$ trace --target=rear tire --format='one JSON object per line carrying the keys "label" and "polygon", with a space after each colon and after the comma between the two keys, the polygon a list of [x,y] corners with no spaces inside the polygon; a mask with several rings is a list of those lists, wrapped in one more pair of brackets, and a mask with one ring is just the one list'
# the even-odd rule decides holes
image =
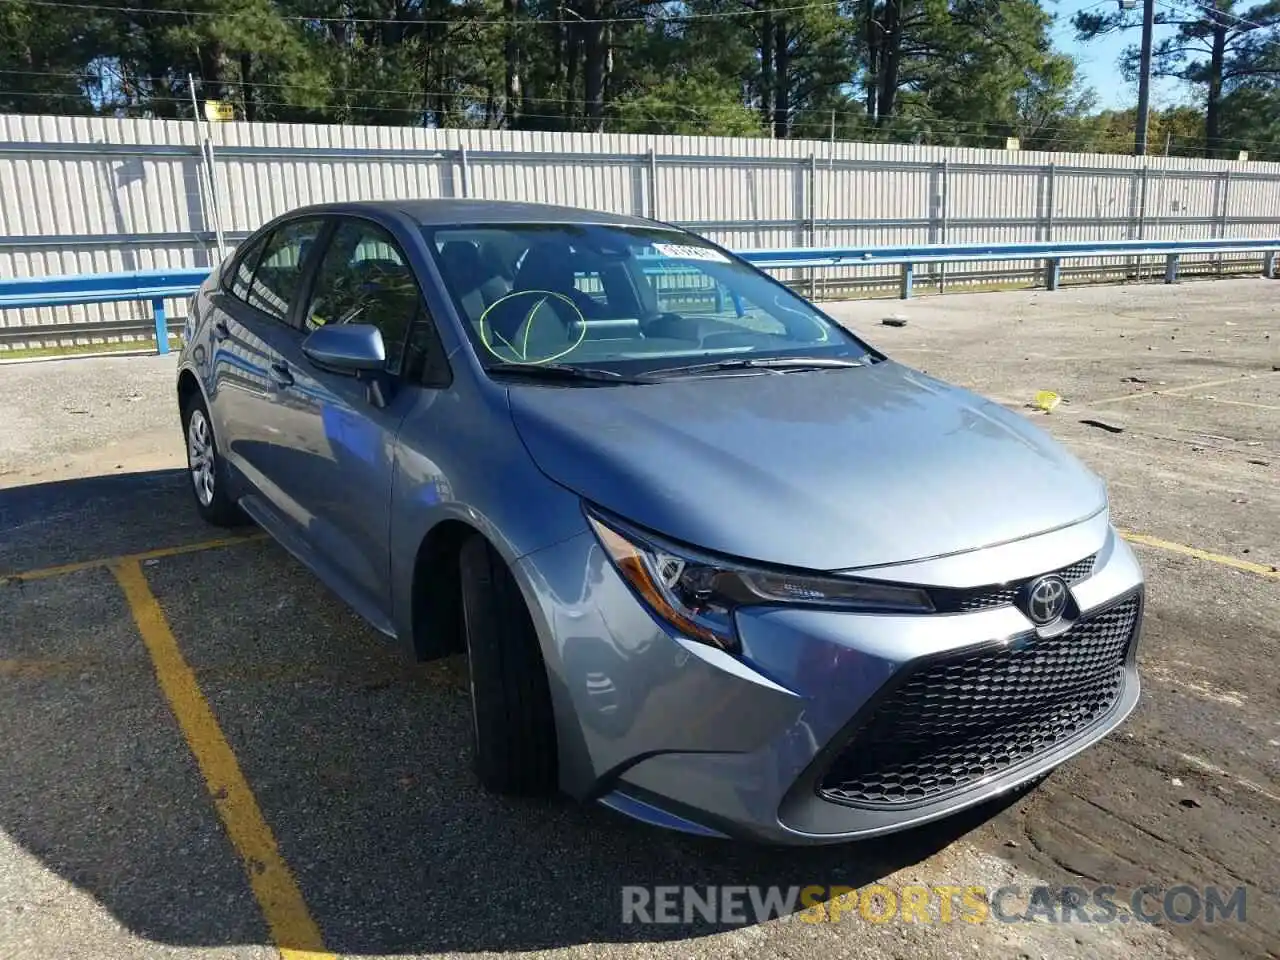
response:
{"label": "rear tire", "polygon": [[557,762],[555,727],[546,669],[533,623],[518,587],[507,566],[484,538],[476,534],[463,543],[460,553],[461,590],[472,707],[475,769],[483,787],[498,793],[520,795],[548,795],[556,790]]}
{"label": "rear tire", "polygon": [[214,436],[211,418],[205,401],[199,393],[194,393],[185,403],[182,410],[182,419],[187,451],[188,479],[198,511],[205,521],[215,526],[232,527],[246,524],[249,520],[230,496],[225,465]]}

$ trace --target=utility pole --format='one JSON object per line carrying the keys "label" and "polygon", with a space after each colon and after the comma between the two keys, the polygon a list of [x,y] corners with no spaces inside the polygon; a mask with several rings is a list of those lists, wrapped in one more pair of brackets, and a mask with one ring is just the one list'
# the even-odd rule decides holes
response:
{"label": "utility pole", "polygon": [[1144,0],[1141,48],[1139,91],[1136,122],[1134,154],[1138,156],[1146,156],[1147,150],[1153,31],[1155,0]]}

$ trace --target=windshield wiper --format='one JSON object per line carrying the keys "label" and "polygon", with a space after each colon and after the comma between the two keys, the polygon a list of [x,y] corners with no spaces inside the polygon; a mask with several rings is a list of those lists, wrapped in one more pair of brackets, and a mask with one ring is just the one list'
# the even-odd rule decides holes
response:
{"label": "windshield wiper", "polygon": [[591,381],[618,384],[637,384],[648,382],[608,370],[561,363],[535,363],[499,362],[486,366],[487,372],[520,376],[538,379],[568,381]]}
{"label": "windshield wiper", "polygon": [[690,375],[695,375],[706,372],[728,371],[742,369],[803,370],[848,368],[867,366],[875,360],[868,354],[860,358],[854,359],[835,357],[812,357],[794,356],[757,358],[749,357],[740,357],[663,369],[649,374],[653,378]]}

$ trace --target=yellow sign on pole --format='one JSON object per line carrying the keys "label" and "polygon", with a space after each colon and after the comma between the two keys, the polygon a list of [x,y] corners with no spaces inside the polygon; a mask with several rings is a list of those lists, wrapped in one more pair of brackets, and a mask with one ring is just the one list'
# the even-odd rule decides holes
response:
{"label": "yellow sign on pole", "polygon": [[1005,150],[1014,151],[1020,150],[1020,139],[1016,137],[1007,137],[1006,139]]}
{"label": "yellow sign on pole", "polygon": [[204,105],[205,118],[210,122],[229,122],[235,120],[233,103],[217,100],[205,100]]}

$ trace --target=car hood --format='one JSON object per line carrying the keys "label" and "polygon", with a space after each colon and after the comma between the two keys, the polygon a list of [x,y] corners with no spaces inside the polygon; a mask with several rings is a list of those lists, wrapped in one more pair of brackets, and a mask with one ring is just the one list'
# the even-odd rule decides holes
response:
{"label": "car hood", "polygon": [[1107,505],[1103,483],[1057,443],[1023,417],[977,396],[889,360],[862,368],[708,377],[606,387],[512,386],[508,392],[514,422],[535,463],[549,477],[621,517],[687,544],[745,559],[820,570],[875,566],[951,554],[1043,533],[1092,516]]}

